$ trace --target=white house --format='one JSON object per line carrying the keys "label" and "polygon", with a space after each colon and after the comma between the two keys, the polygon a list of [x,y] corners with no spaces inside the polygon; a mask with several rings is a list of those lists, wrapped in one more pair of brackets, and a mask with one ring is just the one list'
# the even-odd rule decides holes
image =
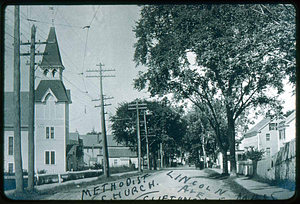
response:
{"label": "white house", "polygon": [[113,135],[107,135],[108,150],[109,160],[109,165],[112,167],[125,166],[129,166],[132,164],[133,164],[137,167],[138,163],[137,165],[138,161],[137,152],[131,151],[129,147],[126,147],[125,145],[118,143],[115,139],[114,141]]}
{"label": "white house", "polygon": [[244,139],[242,141],[243,145],[246,150],[251,147],[257,148],[259,150],[265,150],[265,157],[269,157],[277,153],[280,149],[285,143],[290,141],[295,138],[295,111],[293,111],[288,117],[284,118],[285,117],[277,118],[270,120],[268,117],[262,120],[252,128],[244,135]]}
{"label": "white house", "polygon": [[[65,172],[67,169],[67,163],[66,159],[67,151],[67,144],[69,133],[69,105],[71,102],[70,91],[65,88],[62,79],[62,73],[65,68],[62,63],[54,26],[50,30],[44,52],[49,54],[44,55],[40,66],[43,72],[41,79],[35,91],[35,171],[45,170],[49,173]],[[13,148],[13,135],[14,137],[12,116],[13,114],[13,102],[12,93],[5,93],[4,103],[5,105],[5,113],[4,118],[5,124],[4,131],[5,139],[4,172],[14,172]],[[21,136],[22,140],[21,146],[22,150],[22,155],[23,169],[28,170],[28,109],[28,93],[21,93],[21,128],[22,132]]]}
{"label": "white house", "polygon": [[296,127],[295,123],[296,119],[295,111],[294,111],[289,115],[285,118],[286,119],[280,121],[277,127],[278,129],[278,136],[279,140],[278,149],[279,149],[284,146],[284,144],[293,140],[294,139],[295,139],[296,134],[295,129],[296,131]]}

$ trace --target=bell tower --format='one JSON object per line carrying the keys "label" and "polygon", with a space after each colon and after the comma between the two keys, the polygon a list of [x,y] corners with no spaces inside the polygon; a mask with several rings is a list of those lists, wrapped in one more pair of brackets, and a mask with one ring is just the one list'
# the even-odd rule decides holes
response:
{"label": "bell tower", "polygon": [[61,80],[62,82],[62,77],[63,71],[65,68],[62,63],[61,57],[58,45],[55,29],[54,27],[51,27],[49,33],[47,40],[47,44],[46,44],[44,52],[45,54],[42,59],[42,61],[40,65],[41,70],[42,68],[43,76],[43,80]]}

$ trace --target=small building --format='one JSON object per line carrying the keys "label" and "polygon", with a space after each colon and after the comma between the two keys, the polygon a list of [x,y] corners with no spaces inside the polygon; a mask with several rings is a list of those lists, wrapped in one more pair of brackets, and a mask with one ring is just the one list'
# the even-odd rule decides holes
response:
{"label": "small building", "polygon": [[129,166],[133,164],[137,167],[138,164],[137,163],[138,161],[137,152],[132,151],[131,152],[130,147],[126,147],[125,145],[118,143],[115,139],[114,141],[113,135],[107,135],[108,150],[109,160],[109,165],[112,167],[124,166],[131,167]]}
{"label": "small building", "polygon": [[66,154],[67,162],[67,171],[76,171],[83,170],[84,164],[84,159],[83,161],[84,156],[83,141],[84,140],[79,137],[79,133],[78,132],[74,133],[69,133],[69,139],[67,142],[67,156]]}
{"label": "small building", "polygon": [[101,139],[99,142],[99,135],[97,134],[89,134],[87,135],[79,135],[80,139],[82,139],[83,143],[83,151],[84,157],[83,155],[84,166],[87,167],[94,167],[95,163],[102,164],[102,143]]}

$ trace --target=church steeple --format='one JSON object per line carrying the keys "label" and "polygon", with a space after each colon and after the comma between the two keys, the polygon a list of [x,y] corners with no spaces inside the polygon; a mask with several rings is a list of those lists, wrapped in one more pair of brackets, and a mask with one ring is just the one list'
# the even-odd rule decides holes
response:
{"label": "church steeple", "polygon": [[62,73],[65,68],[64,67],[62,63],[56,35],[54,27],[51,27],[49,33],[46,46],[45,47],[44,53],[46,53],[47,54],[43,55],[42,61],[40,67],[43,71],[44,75],[51,79],[60,79],[62,82]]}

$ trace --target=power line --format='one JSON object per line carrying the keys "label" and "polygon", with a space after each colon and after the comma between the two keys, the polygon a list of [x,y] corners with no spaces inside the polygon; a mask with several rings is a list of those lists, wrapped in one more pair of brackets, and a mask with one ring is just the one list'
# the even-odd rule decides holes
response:
{"label": "power line", "polygon": [[[81,92],[85,94],[87,94],[87,90],[85,85],[85,81],[83,79],[83,82],[85,87],[85,91],[83,91],[71,82],[71,81],[64,77],[67,81]],[[62,52],[63,53],[66,55],[69,60],[75,67],[75,68],[79,69],[78,68],[76,65],[71,59],[64,51],[63,49],[60,49]],[[39,29],[41,32],[45,34],[46,37],[47,35],[44,31],[44,29]],[[41,18],[41,17],[34,9],[33,11]],[[23,17],[27,19],[26,15],[23,12]],[[25,23],[23,22],[26,27],[30,27]],[[41,38],[45,38],[39,34],[39,31],[38,34]],[[71,73],[77,77],[79,76],[77,75],[76,75],[72,72],[69,73]],[[95,87],[95,85],[96,84],[92,83],[93,85],[90,87]],[[43,11],[44,16],[47,18],[48,18],[45,14]],[[10,35],[13,39],[13,36],[8,33],[6,34]],[[98,94],[98,93],[93,90],[92,91],[94,92]],[[92,97],[88,95],[91,99]],[[27,31],[24,32],[28,33]],[[66,42],[68,42],[67,39]],[[69,68],[68,71],[70,71]],[[66,19],[65,21],[67,22]],[[11,20],[10,18],[9,20]],[[72,67],[71,65],[70,67]]]}
{"label": "power line", "polygon": [[[28,18],[25,20],[38,23],[51,24],[52,25],[52,23],[51,22],[47,22],[41,21],[34,19],[30,19]],[[78,28],[82,29],[84,27],[75,26],[60,24],[56,24],[58,23],[54,24],[53,25],[60,26],[64,26],[69,27]]]}
{"label": "power line", "polygon": [[90,23],[89,25],[90,27],[92,23],[100,7],[100,5],[99,5]]}
{"label": "power line", "polygon": [[[78,38],[83,44],[84,46],[84,42],[82,40],[74,30],[72,27],[70,27],[75,34]],[[59,9],[58,11],[59,13],[68,25],[70,25],[60,11]]]}
{"label": "power line", "polygon": [[[71,59],[63,50],[64,49],[60,49],[69,59],[72,63],[73,65],[74,63],[74,65],[78,70],[79,72],[79,69],[76,65]],[[41,16],[34,10],[34,11],[41,19]],[[46,12],[43,12],[44,16],[48,19],[48,18],[45,13]],[[86,89],[85,83],[84,79],[82,79],[85,87],[85,91]],[[47,36],[47,35],[42,29],[41,31]],[[73,31],[77,36],[78,37],[79,37],[73,29],[72,29]],[[92,82],[93,86],[91,87],[93,87],[97,86],[93,83]],[[58,9],[56,10],[62,15]],[[64,17],[62,16],[64,18],[65,22],[66,22],[68,23]],[[67,40],[64,41],[68,42]],[[79,39],[81,40],[80,37]]]}

